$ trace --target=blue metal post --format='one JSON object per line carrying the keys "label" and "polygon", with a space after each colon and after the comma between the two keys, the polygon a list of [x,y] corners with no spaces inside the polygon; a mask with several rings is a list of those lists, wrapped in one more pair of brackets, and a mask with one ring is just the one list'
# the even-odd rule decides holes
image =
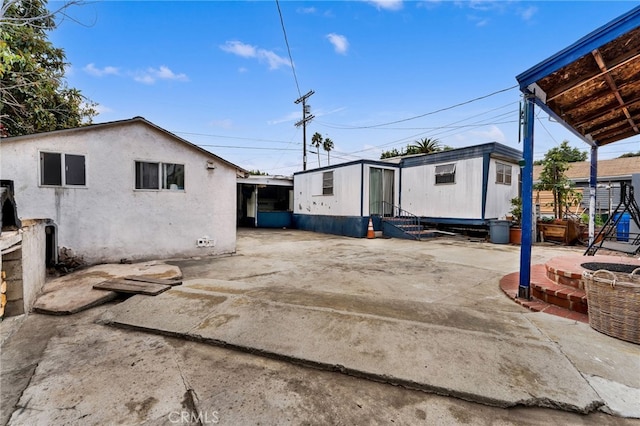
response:
{"label": "blue metal post", "polygon": [[523,148],[524,166],[522,169],[522,227],[520,267],[518,298],[526,299],[530,299],[530,281],[532,237],[532,226],[533,214],[532,210],[533,202],[533,157],[534,135],[534,102],[532,96],[525,95],[524,110],[524,137]]}
{"label": "blue metal post", "polygon": [[589,226],[588,230],[589,236],[589,247],[593,243],[595,236],[595,209],[596,205],[597,183],[597,164],[598,150],[597,145],[592,145],[590,157],[590,170],[589,193],[590,197],[589,202]]}

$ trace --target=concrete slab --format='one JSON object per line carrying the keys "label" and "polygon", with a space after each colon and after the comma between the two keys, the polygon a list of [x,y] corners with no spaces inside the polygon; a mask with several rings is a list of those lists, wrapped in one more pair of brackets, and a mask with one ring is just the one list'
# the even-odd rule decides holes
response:
{"label": "concrete slab", "polygon": [[640,418],[640,346],[632,343],[613,338],[598,332],[585,323],[567,321],[552,315],[527,314],[527,316],[538,329],[552,341],[581,373],[600,396],[605,403],[604,411],[618,416]]}
{"label": "concrete slab", "polygon": [[37,299],[33,307],[34,311],[54,315],[68,315],[114,300],[117,296],[117,292],[93,289],[93,286],[107,280],[131,275],[148,276],[152,278],[160,278],[169,279],[183,277],[179,267],[159,262],[153,261],[133,264],[108,264],[95,266],[64,276],[48,281],[44,286],[42,295]]}
{"label": "concrete slab", "polygon": [[[363,297],[345,297],[323,293],[286,289],[255,289],[236,294],[225,292],[226,296],[207,306],[184,306],[185,294],[192,294],[195,302],[205,296],[210,299],[219,289],[202,290],[208,286],[201,282],[198,289],[170,290],[154,298],[134,297],[111,309],[104,319],[109,324],[169,334],[207,342],[357,376],[502,407],[522,405],[558,408],[586,413],[602,405],[601,399],[555,345],[538,333],[521,314],[503,314],[499,320],[492,315],[461,308],[397,301],[386,303]],[[165,311],[170,306],[179,306],[182,313],[188,310],[191,321],[174,323],[174,314]],[[540,364],[545,366],[544,372],[535,370]]]}

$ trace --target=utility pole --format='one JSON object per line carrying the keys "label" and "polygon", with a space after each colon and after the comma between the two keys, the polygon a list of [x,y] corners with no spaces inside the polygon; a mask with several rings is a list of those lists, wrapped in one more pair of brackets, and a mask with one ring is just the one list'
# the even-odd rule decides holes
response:
{"label": "utility pole", "polygon": [[315,93],[312,89],[308,93],[299,98],[294,102],[297,104],[302,103],[302,109],[303,119],[295,123],[295,127],[303,126],[303,171],[307,170],[306,169],[307,162],[306,139],[306,124],[316,117],[309,113],[309,105],[306,104],[306,100]]}

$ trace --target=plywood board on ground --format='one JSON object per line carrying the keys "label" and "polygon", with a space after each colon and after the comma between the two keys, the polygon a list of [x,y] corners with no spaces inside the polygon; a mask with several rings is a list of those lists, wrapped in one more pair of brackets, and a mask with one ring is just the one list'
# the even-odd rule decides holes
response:
{"label": "plywood board on ground", "polygon": [[171,288],[171,285],[158,284],[154,283],[119,279],[113,279],[94,285],[93,288],[99,290],[107,290],[122,293],[137,294],[150,295],[154,296],[163,292]]}
{"label": "plywood board on ground", "polygon": [[178,279],[166,279],[154,278],[142,276],[125,276],[124,279],[134,281],[146,282],[150,283],[161,284],[165,285],[174,286],[182,284],[182,281]]}

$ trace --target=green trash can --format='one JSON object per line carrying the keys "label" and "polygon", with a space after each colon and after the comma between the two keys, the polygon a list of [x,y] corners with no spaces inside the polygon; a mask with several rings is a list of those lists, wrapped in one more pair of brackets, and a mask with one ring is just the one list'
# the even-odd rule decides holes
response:
{"label": "green trash can", "polygon": [[510,221],[504,220],[492,220],[489,222],[490,226],[490,241],[495,244],[509,244],[509,233]]}

